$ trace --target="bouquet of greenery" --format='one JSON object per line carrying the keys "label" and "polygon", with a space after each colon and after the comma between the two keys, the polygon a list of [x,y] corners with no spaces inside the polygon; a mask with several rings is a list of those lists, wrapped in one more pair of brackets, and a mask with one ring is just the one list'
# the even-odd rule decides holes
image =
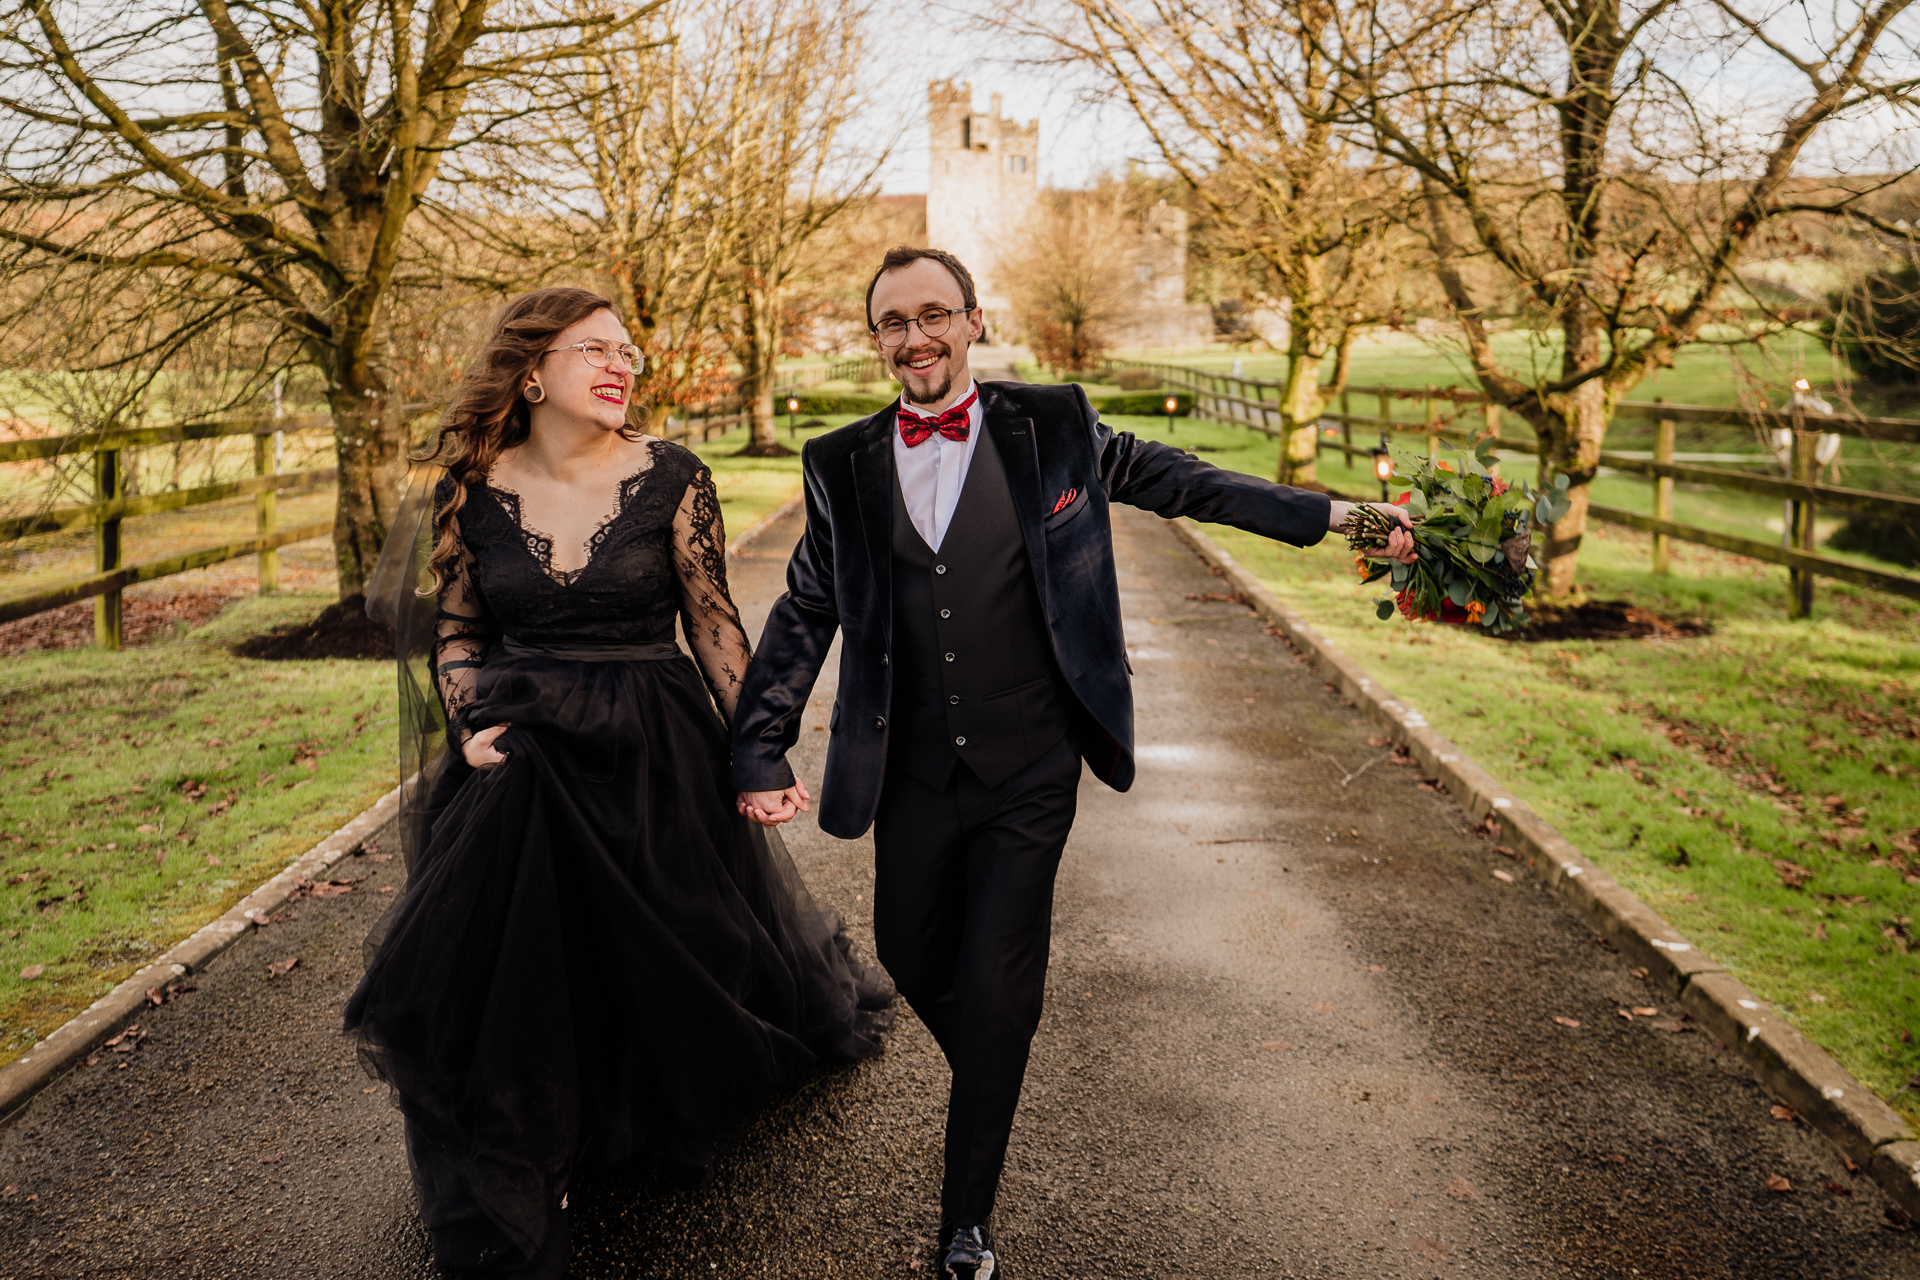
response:
{"label": "bouquet of greenery", "polygon": [[1567,476],[1557,476],[1551,488],[1533,489],[1523,480],[1508,483],[1490,474],[1495,445],[1484,440],[1470,453],[1455,454],[1452,461],[1397,458],[1394,479],[1411,486],[1395,503],[1407,507],[1417,559],[1411,565],[1379,559],[1397,522],[1373,507],[1358,505],[1344,528],[1363,583],[1389,576],[1395,595],[1377,600],[1378,617],[1386,621],[1397,610],[1409,619],[1478,625],[1495,634],[1514,630],[1529,621],[1522,599],[1531,590],[1535,576],[1527,563],[1534,525],[1558,520],[1568,508]]}

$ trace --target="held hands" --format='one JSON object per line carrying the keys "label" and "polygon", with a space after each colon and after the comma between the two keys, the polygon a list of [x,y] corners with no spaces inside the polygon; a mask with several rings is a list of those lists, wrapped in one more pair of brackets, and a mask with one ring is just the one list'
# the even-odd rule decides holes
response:
{"label": "held hands", "polygon": [[502,723],[477,732],[469,737],[461,747],[463,757],[470,766],[477,770],[489,770],[507,761],[508,755],[496,749],[495,742],[511,725],[507,723]]}
{"label": "held hands", "polygon": [[803,781],[796,777],[793,785],[783,790],[746,792],[738,792],[737,807],[739,812],[753,821],[767,827],[777,826],[792,819],[797,813],[810,811],[810,794]]}
{"label": "held hands", "polygon": [[[1403,508],[1385,503],[1366,504],[1385,515],[1397,525],[1389,533],[1386,547],[1369,557],[1389,559],[1404,564],[1414,563],[1417,559],[1409,516]],[[1341,531],[1355,508],[1361,504],[1338,500],[1331,501],[1329,531]]]}

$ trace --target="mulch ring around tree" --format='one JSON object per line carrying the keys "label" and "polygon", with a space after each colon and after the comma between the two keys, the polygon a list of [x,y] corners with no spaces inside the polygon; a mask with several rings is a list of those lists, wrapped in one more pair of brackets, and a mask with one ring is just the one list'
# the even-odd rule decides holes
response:
{"label": "mulch ring around tree", "polygon": [[[138,647],[208,623],[237,598],[251,593],[241,585],[222,587],[160,595],[125,595],[122,603],[122,644],[128,647]],[[93,601],[82,601],[0,625],[0,658],[35,650],[65,650],[91,646],[95,639]]]}
{"label": "mulch ring around tree", "polygon": [[1677,639],[1712,634],[1713,624],[1705,619],[1664,617],[1625,600],[1589,601],[1568,607],[1538,602],[1530,607],[1531,620],[1526,626],[1506,634],[1503,639],[1521,641],[1617,640],[1650,638]]}
{"label": "mulch ring around tree", "polygon": [[393,633],[367,615],[365,596],[357,593],[332,604],[308,622],[246,639],[232,647],[237,656],[270,661],[308,660],[333,658],[394,660],[396,645]]}

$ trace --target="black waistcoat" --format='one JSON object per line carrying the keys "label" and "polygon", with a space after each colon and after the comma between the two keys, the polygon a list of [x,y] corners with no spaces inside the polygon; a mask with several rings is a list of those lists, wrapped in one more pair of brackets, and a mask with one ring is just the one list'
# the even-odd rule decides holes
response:
{"label": "black waistcoat", "polygon": [[988,786],[998,786],[1056,744],[1069,731],[1068,713],[1030,565],[1003,467],[990,433],[982,431],[970,461],[966,480],[939,552],[933,551],[912,524],[896,477],[893,524],[893,719],[888,765],[943,790],[956,763],[964,763]]}

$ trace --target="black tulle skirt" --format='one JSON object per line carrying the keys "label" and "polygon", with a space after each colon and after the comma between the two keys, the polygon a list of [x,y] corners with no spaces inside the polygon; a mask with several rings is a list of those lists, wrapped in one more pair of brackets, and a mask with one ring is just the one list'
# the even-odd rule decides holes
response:
{"label": "black tulle skirt", "polygon": [[481,670],[472,724],[512,724],[497,742],[509,761],[480,773],[449,751],[418,806],[408,888],[371,939],[368,971],[347,1007],[346,1024],[371,1072],[392,1085],[402,1108],[421,1208],[440,1265],[553,1274],[555,1245],[564,1269],[562,1198],[575,1175],[644,1161],[672,1177],[700,1178],[718,1147],[771,1098],[822,1064],[848,1062],[876,1053],[894,993],[882,975],[853,959],[836,916],[816,908],[777,836],[738,816],[728,778],[726,733],[691,660],[580,662],[496,653]]}

